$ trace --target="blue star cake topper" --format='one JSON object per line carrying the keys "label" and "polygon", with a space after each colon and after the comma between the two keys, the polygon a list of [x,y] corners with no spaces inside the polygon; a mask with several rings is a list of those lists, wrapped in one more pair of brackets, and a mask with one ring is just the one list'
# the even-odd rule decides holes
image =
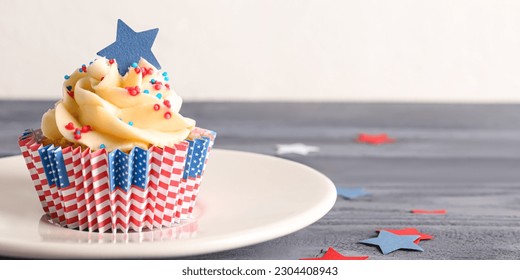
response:
{"label": "blue star cake topper", "polygon": [[118,19],[116,41],[97,53],[99,56],[103,56],[109,59],[115,59],[118,65],[119,72],[122,76],[125,75],[131,65],[138,62],[142,58],[146,59],[147,61],[158,69],[161,68],[159,63],[153,54],[151,48],[159,30],[158,28],[140,32],[136,32],[120,19]]}

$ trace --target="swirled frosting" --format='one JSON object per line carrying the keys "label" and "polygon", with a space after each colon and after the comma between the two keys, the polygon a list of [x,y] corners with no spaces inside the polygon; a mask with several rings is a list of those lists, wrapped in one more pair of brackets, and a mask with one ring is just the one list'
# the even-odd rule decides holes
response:
{"label": "swirled frosting", "polygon": [[186,139],[195,125],[195,121],[180,115],[179,111],[183,101],[168,84],[169,78],[167,72],[160,72],[144,59],[132,65],[124,76],[119,75],[116,61],[100,58],[88,65],[84,65],[69,76],[65,76],[65,81],[63,87],[63,98],[55,104],[54,108],[49,110],[43,115],[41,127],[44,136],[54,142],[66,141],[88,147],[92,150],[104,148],[110,151],[117,149],[128,151],[135,146],[146,148],[152,145],[161,147],[174,145]]}

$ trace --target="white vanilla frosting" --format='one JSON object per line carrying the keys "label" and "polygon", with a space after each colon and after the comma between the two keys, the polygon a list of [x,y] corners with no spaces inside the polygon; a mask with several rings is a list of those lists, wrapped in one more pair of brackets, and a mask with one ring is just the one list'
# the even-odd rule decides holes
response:
{"label": "white vanilla frosting", "polygon": [[116,61],[100,58],[88,65],[83,66],[66,78],[63,87],[63,99],[56,103],[55,108],[48,111],[43,115],[41,128],[45,137],[54,141],[60,141],[64,140],[86,146],[93,150],[105,148],[109,151],[116,149],[127,151],[136,146],[146,148],[152,145],[161,147],[174,145],[186,139],[195,125],[195,121],[180,115],[179,111],[183,100],[170,88],[167,73],[159,71],[144,59],[133,65],[123,77],[119,74]]}

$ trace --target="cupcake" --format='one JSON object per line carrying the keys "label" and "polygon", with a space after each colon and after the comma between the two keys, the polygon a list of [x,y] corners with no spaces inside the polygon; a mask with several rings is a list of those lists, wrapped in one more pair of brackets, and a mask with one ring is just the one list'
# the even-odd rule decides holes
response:
{"label": "cupcake", "polygon": [[19,139],[19,143],[43,210],[52,222],[67,228],[100,232],[137,231],[171,226],[191,217],[206,164],[216,135],[213,131],[196,127],[196,121],[181,115],[182,98],[176,94],[170,84],[170,75],[161,69],[150,49],[158,29],[136,33],[119,19],[117,41],[99,52],[100,57],[65,76],[62,99],[43,115],[40,129],[27,129]]}

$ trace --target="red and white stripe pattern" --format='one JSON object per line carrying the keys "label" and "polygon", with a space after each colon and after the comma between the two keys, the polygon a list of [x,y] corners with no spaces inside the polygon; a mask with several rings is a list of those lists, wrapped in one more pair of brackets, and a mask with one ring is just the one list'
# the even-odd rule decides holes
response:
{"label": "red and white stripe pattern", "polygon": [[122,153],[127,157],[127,175],[127,185],[111,187],[111,176],[122,170],[114,171],[109,163],[109,154],[103,149],[93,152],[89,149],[83,150],[79,147],[56,148],[52,146],[43,147],[35,135],[25,135],[19,139],[19,145],[25,160],[39,198],[42,208],[54,222],[66,227],[95,232],[118,231],[127,232],[131,230],[140,232],[145,228],[153,229],[171,225],[191,215],[201,180],[201,176],[182,179],[187,159],[189,143],[185,141],[174,146],[162,148],[152,147],[148,151],[136,148],[129,154]]}
{"label": "red and white stripe pattern", "polygon": [[94,190],[93,181],[91,159],[91,154],[90,149],[87,148],[82,154],[82,160],[81,158],[83,169],[82,171],[83,173],[84,198],[86,206],[85,208],[87,220],[87,229],[90,231],[94,231],[98,229],[97,220],[97,214],[95,206]]}
{"label": "red and white stripe pattern", "polygon": [[92,171],[92,186],[94,194],[96,217],[96,223],[99,232],[104,232],[112,228],[111,210],[110,191],[109,182],[108,161],[106,152],[103,150],[99,150],[92,153],[90,160]]}
{"label": "red and white stripe pattern", "polygon": [[188,211],[188,218],[191,218],[195,207],[195,203],[196,203],[199,190],[202,180],[204,176],[204,173],[208,163],[210,153],[214,143],[215,135],[213,132],[209,137],[209,144],[207,153],[201,176],[198,176],[195,184],[193,192],[192,191],[191,202]]}
{"label": "red and white stripe pattern", "polygon": [[29,147],[32,147],[34,144],[34,138],[27,138],[19,140],[19,146],[21,150],[23,156],[26,163],[27,168],[29,172],[39,199],[42,208],[46,214],[50,215],[43,189],[40,179],[39,174],[34,164],[34,160],[31,154]]}
{"label": "red and white stripe pattern", "polygon": [[64,213],[66,220],[67,227],[71,228],[75,228],[79,227],[78,218],[76,190],[74,168],[73,151],[72,147],[67,147],[61,151],[62,153],[68,179],[69,185],[61,188],[59,188],[61,198],[64,208]]}
{"label": "red and white stripe pattern", "polygon": [[[166,202],[165,207],[165,212],[163,216],[163,226],[170,226],[171,224],[176,222],[175,216],[180,194],[182,175],[186,166],[186,158],[189,146],[188,142],[185,141],[176,145],[175,144],[175,149],[171,148],[165,148],[165,152],[169,154],[167,162],[167,167],[171,161],[168,159],[173,158],[171,173],[165,172],[162,180],[169,181],[168,186],[168,193]],[[171,177],[166,177],[169,175]]]}

